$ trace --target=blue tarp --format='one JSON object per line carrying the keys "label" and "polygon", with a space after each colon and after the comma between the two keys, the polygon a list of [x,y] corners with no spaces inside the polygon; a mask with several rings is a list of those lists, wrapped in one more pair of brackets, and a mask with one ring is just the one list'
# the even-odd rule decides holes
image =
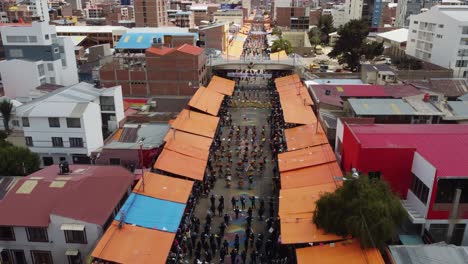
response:
{"label": "blue tarp", "polygon": [[167,201],[133,193],[128,198],[115,219],[119,222],[123,214],[124,216],[124,222],[128,224],[134,224],[138,226],[174,233],[176,232],[181,220],[185,208],[185,204]]}
{"label": "blue tarp", "polygon": [[115,48],[118,49],[147,49],[151,47],[153,43],[153,38],[160,38],[163,43],[164,41],[164,35],[177,36],[191,36],[191,35],[195,36],[195,41],[198,40],[198,34],[189,32],[185,33],[177,32],[153,33],[138,33],[125,33],[121,38],[117,44]]}

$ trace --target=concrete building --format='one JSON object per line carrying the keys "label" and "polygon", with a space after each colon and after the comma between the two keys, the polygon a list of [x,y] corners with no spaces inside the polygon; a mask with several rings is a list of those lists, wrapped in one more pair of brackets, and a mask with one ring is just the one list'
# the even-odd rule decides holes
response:
{"label": "concrete building", "polygon": [[416,15],[410,17],[410,25],[406,52],[407,54],[443,67],[453,69],[453,77],[468,77],[468,6],[441,6],[433,6],[429,11]]}
{"label": "concrete building", "polygon": [[363,10],[363,0],[345,0],[345,8],[346,18],[347,22],[354,19],[361,19]]}
{"label": "concrete building", "polygon": [[398,5],[397,5],[395,25],[397,27],[408,27],[410,24],[410,16],[419,14],[423,11],[426,10],[439,3],[441,1],[429,0],[419,0],[415,1],[407,0],[398,1]]}
{"label": "concrete building", "polygon": [[378,33],[376,36],[376,42],[383,42],[385,50],[383,54],[392,58],[397,58],[406,57],[405,52],[407,43],[408,35],[408,29],[404,28],[393,30],[382,33]]}
{"label": "concrete building", "polygon": [[127,32],[128,28],[121,26],[72,26],[74,27],[66,26],[56,26],[57,36],[86,36],[86,39],[82,42],[82,46],[88,47],[101,44],[105,44],[109,43],[112,48],[119,41],[123,34]]}
{"label": "concrete building", "polygon": [[[361,125],[339,122],[337,129],[337,156],[346,172],[354,168],[362,175],[372,175],[388,182],[392,190],[398,193],[407,212],[409,222],[404,230],[413,230],[417,235],[430,237],[431,242],[446,241],[449,224],[454,223],[454,232],[449,244],[468,246],[468,211],[466,205],[468,201],[468,156],[466,151],[468,139],[468,125],[455,124],[451,125]],[[461,196],[458,203],[455,199],[455,193],[457,189],[461,189]],[[457,205],[454,218],[450,220],[453,207]]]}
{"label": "concrete building", "polygon": [[229,9],[225,10],[218,10],[213,13],[213,21],[219,23],[231,23],[235,24],[240,25],[242,26],[244,21],[244,10],[242,9]]}
{"label": "concrete building", "polygon": [[158,27],[167,25],[168,22],[166,1],[162,0],[134,0],[135,16],[136,27]]}
{"label": "concrete building", "polygon": [[282,27],[289,29],[308,30],[310,22],[309,19],[309,9],[305,7],[276,7],[276,18],[277,26]]}
{"label": "concrete building", "polygon": [[86,259],[116,215],[130,193],[134,177],[131,173],[122,167],[112,166],[71,165],[69,173],[60,173],[59,166],[50,166],[21,179],[12,188],[3,199],[0,205],[0,212],[2,216],[0,220],[0,263],[41,263],[45,264],[60,263],[86,263]]}
{"label": "concrete building", "polygon": [[49,16],[49,12],[48,1],[46,0],[29,0],[25,2],[29,7],[30,11],[34,12],[33,13],[33,16],[36,17],[38,21],[42,21],[47,23],[50,21]]}
{"label": "concrete building", "polygon": [[175,13],[175,18],[174,23],[177,27],[188,28],[194,28],[195,26],[194,13],[189,11],[179,11]]}
{"label": "concrete building", "polygon": [[223,54],[227,48],[227,44],[229,33],[229,23],[215,23],[208,25],[199,27],[199,39],[202,47],[206,49],[215,49],[221,51]]}
{"label": "concrete building", "polygon": [[86,164],[90,162],[90,153],[103,146],[103,134],[116,129],[124,118],[122,94],[121,87],[114,87],[106,89],[96,89],[93,85],[86,83],[80,83],[75,85],[62,88],[16,108],[15,115],[21,122],[26,143],[30,150],[39,155],[43,166],[57,164],[62,160],[66,160],[71,163]]}
{"label": "concrete building", "polygon": [[[5,53],[6,60],[0,61],[0,71],[4,88],[5,95],[11,98],[26,97],[30,97],[30,91],[41,85],[48,84],[54,84],[66,86],[78,83],[78,76],[73,44],[71,39],[67,37],[57,37],[55,26],[51,26],[44,22],[35,22],[28,26],[7,26],[1,28],[1,35]],[[18,74],[19,70],[23,74]]]}
{"label": "concrete building", "polygon": [[196,26],[200,26],[213,21],[213,13],[217,11],[219,8],[219,4],[194,4],[190,6],[190,11],[194,13],[194,19]]}
{"label": "concrete building", "polygon": [[250,15],[252,11],[252,6],[251,2],[253,1],[250,0],[242,0],[242,7],[246,9],[247,9],[247,13]]}
{"label": "concrete building", "polygon": [[322,13],[324,15],[331,15],[333,18],[333,26],[337,28],[347,23],[350,19],[348,21],[348,15],[346,12],[346,6],[344,5],[333,5],[333,7],[329,9],[324,9]]}

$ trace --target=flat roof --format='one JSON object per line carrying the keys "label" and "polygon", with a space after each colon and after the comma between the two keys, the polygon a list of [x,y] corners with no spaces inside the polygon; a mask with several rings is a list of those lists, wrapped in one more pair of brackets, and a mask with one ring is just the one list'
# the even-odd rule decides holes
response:
{"label": "flat roof", "polygon": [[358,115],[372,115],[415,115],[416,111],[409,104],[404,101],[400,99],[357,99],[351,98],[347,100],[354,112]]}
{"label": "flat roof", "polygon": [[120,39],[115,48],[118,49],[146,49],[150,48],[153,44],[153,39],[160,39],[164,42],[164,36],[168,35],[169,36],[191,36],[197,39],[197,34],[188,32],[175,32],[167,31],[165,32],[154,32],[150,33],[134,32],[128,32],[122,35]]}
{"label": "flat roof", "polygon": [[468,118],[468,101],[448,101],[447,103],[450,108],[451,108],[453,115],[463,117],[461,116]]}
{"label": "flat roof", "polygon": [[417,245],[393,245],[389,246],[389,250],[394,264],[416,264],[421,263],[422,259],[425,264],[438,264],[442,262],[446,263],[455,264],[465,264],[468,258],[468,247],[463,247],[452,245],[448,245],[444,243],[435,243],[437,244]]}
{"label": "flat roof", "polygon": [[424,124],[371,124],[365,125],[347,124],[363,148],[413,148],[430,163],[436,168],[437,177],[464,177],[468,176],[468,157],[467,153],[468,145],[468,125],[460,124],[443,124],[439,125],[433,124],[428,125]]}
{"label": "flat roof", "polygon": [[378,36],[385,39],[399,43],[406,42],[408,38],[408,29],[404,28],[400,28],[400,29],[393,30],[382,33],[377,34],[377,36]]}
{"label": "flat roof", "polygon": [[154,123],[147,123],[143,124],[125,124],[122,128],[117,131],[112,140],[104,145],[104,149],[140,149],[140,141],[143,145],[143,149],[150,149],[158,147],[164,142],[164,138],[169,129],[169,125],[165,123],[160,124]]}
{"label": "flat roof", "polygon": [[59,33],[111,33],[116,30],[122,30],[127,32],[128,28],[121,26],[114,26],[107,25],[103,26],[56,26],[56,31]]}

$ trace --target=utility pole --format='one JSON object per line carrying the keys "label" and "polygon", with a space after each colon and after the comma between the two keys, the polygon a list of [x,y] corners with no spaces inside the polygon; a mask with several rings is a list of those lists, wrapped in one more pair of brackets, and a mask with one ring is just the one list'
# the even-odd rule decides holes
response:
{"label": "utility pole", "polygon": [[450,243],[452,239],[453,235],[453,233],[457,219],[459,206],[461,194],[462,191],[461,188],[457,188],[455,192],[455,193],[452,205],[452,209],[450,214],[448,230],[447,229],[446,243]]}

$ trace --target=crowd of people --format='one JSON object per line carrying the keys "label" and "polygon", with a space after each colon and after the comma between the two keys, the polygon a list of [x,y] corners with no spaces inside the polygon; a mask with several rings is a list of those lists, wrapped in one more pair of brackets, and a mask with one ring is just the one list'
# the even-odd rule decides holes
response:
{"label": "crowd of people", "polygon": [[262,60],[269,57],[268,44],[265,32],[265,28],[263,24],[254,23],[244,43],[243,50],[241,58],[245,59],[254,60]]}

